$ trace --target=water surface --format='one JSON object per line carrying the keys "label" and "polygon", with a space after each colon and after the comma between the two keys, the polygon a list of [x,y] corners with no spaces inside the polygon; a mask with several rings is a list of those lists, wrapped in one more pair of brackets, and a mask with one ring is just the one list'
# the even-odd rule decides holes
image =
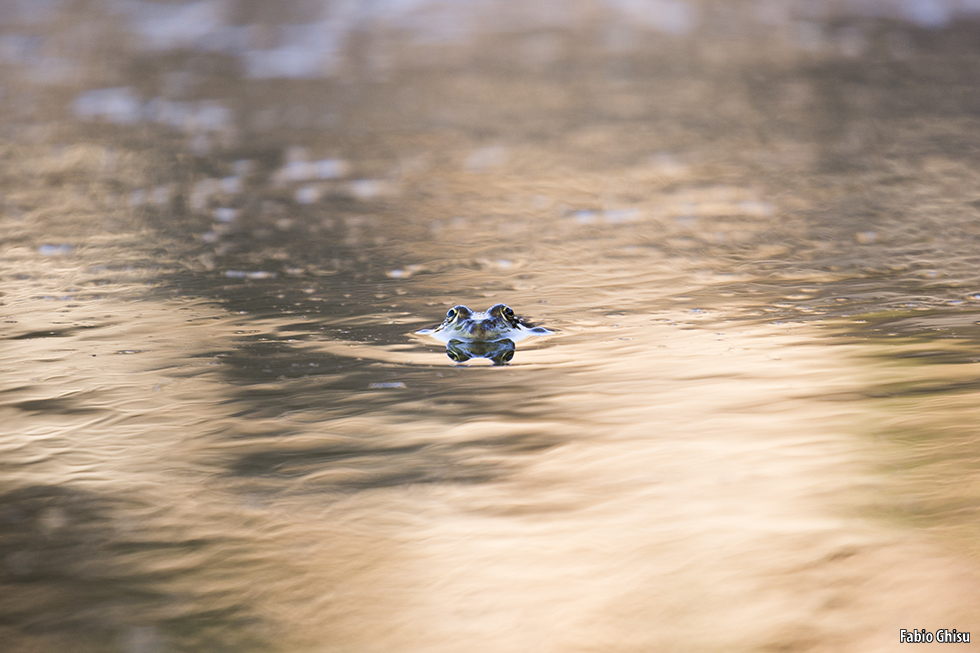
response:
{"label": "water surface", "polygon": [[[34,97],[52,116],[8,109],[2,158],[0,412],[0,636],[9,651],[576,651],[891,650],[900,628],[971,628],[977,617],[975,410],[978,323],[975,39],[970,25],[935,31],[886,21],[823,25],[828,51],[773,40],[759,50],[695,35],[613,48],[596,21],[581,29],[429,47],[409,44],[392,68],[372,69],[370,38],[337,78],[283,81],[232,65],[223,53],[126,53],[132,69],[118,71],[101,59],[91,74],[125,82],[52,86],[10,81],[19,97]],[[518,342],[510,364],[452,363],[441,344],[413,334],[459,302],[481,310],[501,301],[557,334]],[[520,67],[507,57],[513,43],[549,56]],[[431,52],[470,52],[465,66],[447,63]],[[868,49],[848,50],[859,35]]]}

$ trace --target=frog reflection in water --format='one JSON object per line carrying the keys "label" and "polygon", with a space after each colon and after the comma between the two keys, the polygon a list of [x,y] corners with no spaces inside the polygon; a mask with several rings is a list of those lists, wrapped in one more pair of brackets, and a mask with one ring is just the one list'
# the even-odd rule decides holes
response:
{"label": "frog reflection in water", "polygon": [[484,312],[475,312],[463,305],[457,305],[448,311],[445,321],[440,325],[432,329],[423,329],[416,333],[423,335],[429,335],[445,343],[448,356],[455,362],[464,362],[472,358],[487,358],[497,365],[505,364],[513,358],[515,349],[515,342],[531,336],[550,335],[552,331],[539,327],[535,327],[515,314],[513,310],[504,304],[497,304]]}

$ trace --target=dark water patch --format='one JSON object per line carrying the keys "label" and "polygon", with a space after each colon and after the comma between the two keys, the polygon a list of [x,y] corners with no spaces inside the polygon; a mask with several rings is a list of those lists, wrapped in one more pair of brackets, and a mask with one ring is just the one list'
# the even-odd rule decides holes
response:
{"label": "dark water patch", "polygon": [[[50,398],[29,400],[9,403],[5,405],[27,413],[69,415],[81,415],[104,412],[105,408],[90,405],[94,397],[98,397],[97,393],[76,393],[76,394]],[[37,391],[37,388],[22,388],[21,390]],[[14,392],[17,390],[9,390],[8,392]]]}
{"label": "dark water patch", "polygon": [[279,340],[264,336],[258,336],[221,356],[222,370],[233,384],[247,387],[251,382],[264,383],[271,379],[282,379],[310,378],[315,379],[341,374],[346,377],[372,363],[350,357],[319,351],[308,346],[308,340]]}
{"label": "dark water patch", "polygon": [[[493,469],[501,465],[481,465],[465,457],[440,456],[438,452],[427,453],[424,447],[397,447],[348,452],[326,451],[315,449],[285,452],[269,451],[250,454],[233,464],[231,473],[244,476],[259,476],[285,479],[311,477],[311,485],[343,493],[427,483],[480,483],[503,479],[502,469]],[[338,478],[331,484],[331,475]]]}
{"label": "dark water patch", "polygon": [[[232,457],[229,473],[237,476],[287,480],[303,480],[308,491],[324,491],[343,494],[360,491],[423,484],[459,484],[500,483],[521,466],[521,457],[536,455],[561,444],[561,440],[542,433],[520,433],[490,437],[441,439],[437,433],[422,434],[422,440],[408,445],[394,444],[384,435],[364,433],[342,445],[295,446],[288,435],[262,445],[249,445],[247,453]],[[335,440],[328,430],[324,434],[326,440]]]}
{"label": "dark water patch", "polygon": [[976,393],[980,388],[980,378],[972,381],[958,381],[942,383],[906,383],[886,384],[878,387],[868,392],[867,396],[874,398],[913,398],[919,396],[950,396],[962,393]]}
{"label": "dark water patch", "polygon": [[[144,511],[133,506],[132,498],[106,497],[93,492],[65,486],[32,486],[9,490],[0,495],[0,605],[3,611],[6,643],[15,650],[33,638],[40,638],[63,650],[86,651],[104,650],[137,628],[151,629],[161,645],[181,647],[183,642],[207,643],[224,651],[230,632],[241,632],[248,619],[245,604],[216,609],[188,610],[186,616],[175,616],[171,606],[190,597],[181,598],[171,589],[175,580],[188,571],[178,569],[149,573],[141,568],[145,562],[146,542],[139,542],[141,528],[131,518]],[[175,539],[157,543],[157,553],[173,558],[181,549],[215,547],[215,542],[188,543]]]}
{"label": "dark water patch", "polygon": [[83,329],[88,328],[94,328],[91,326],[78,326],[59,329],[39,331],[34,331],[8,337],[7,340],[28,340],[36,338],[63,337],[73,336]]}

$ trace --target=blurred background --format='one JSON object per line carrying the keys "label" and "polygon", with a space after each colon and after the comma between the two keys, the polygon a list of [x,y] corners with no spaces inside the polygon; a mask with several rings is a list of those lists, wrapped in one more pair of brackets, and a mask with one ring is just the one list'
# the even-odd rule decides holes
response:
{"label": "blurred background", "polygon": [[[980,616],[978,388],[980,366],[980,3],[976,0],[195,0],[0,0],[0,650],[5,652],[336,651],[893,651],[902,628],[971,630]],[[510,365],[450,361],[441,343],[414,334],[459,302],[483,310],[500,301],[557,334],[519,342]]]}

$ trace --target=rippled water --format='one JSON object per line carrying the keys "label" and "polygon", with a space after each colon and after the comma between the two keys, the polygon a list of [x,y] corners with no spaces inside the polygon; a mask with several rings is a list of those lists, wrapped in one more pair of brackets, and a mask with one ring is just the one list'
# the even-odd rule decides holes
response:
{"label": "rippled water", "polygon": [[[976,401],[980,325],[977,28],[968,24],[938,30],[863,19],[822,28],[833,53],[672,35],[628,48],[590,30],[508,37],[473,49],[420,44],[379,73],[354,43],[347,77],[315,81],[265,79],[275,56],[241,72],[219,53],[128,52],[111,84],[48,86],[10,76],[0,171],[4,201],[0,224],[0,640],[3,651],[758,651],[891,651],[902,627],[969,631],[980,613],[975,519],[979,505]],[[506,366],[478,358],[455,365],[441,343],[415,334],[460,302],[481,310],[499,301],[555,334],[521,341]],[[517,42],[523,54],[547,52],[523,68],[507,58]],[[218,4],[191,3],[204,26]],[[156,83],[175,99],[150,105]]]}

